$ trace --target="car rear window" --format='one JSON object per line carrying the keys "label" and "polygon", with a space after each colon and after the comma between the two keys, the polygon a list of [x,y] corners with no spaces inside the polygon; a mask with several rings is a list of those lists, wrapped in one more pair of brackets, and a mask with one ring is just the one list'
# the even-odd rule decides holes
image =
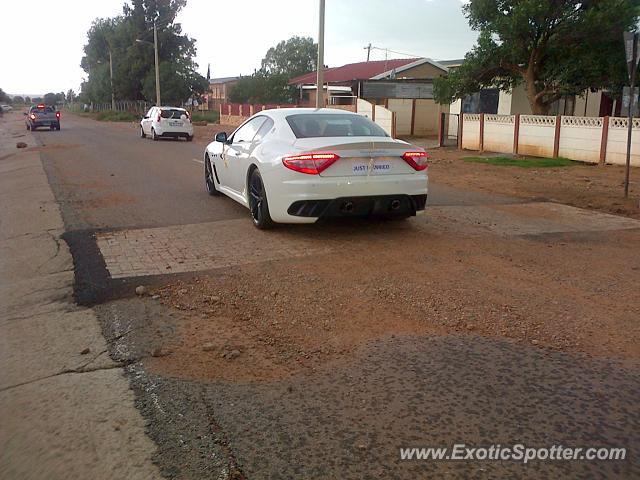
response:
{"label": "car rear window", "polygon": [[54,112],[54,109],[52,107],[48,106],[44,107],[32,107],[32,111],[42,112],[46,113],[50,113]]}
{"label": "car rear window", "polygon": [[294,134],[298,138],[333,137],[367,136],[386,137],[390,136],[383,129],[364,116],[353,114],[331,114],[314,113],[310,114],[296,114],[285,117]]}
{"label": "car rear window", "polygon": [[187,113],[183,110],[175,109],[165,109],[161,110],[161,117],[164,118],[180,119],[182,115],[184,115]]}

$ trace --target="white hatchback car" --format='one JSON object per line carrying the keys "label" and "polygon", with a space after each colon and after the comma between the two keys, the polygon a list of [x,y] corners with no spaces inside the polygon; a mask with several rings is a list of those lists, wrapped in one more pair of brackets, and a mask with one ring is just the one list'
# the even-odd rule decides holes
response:
{"label": "white hatchback car", "polygon": [[189,112],[183,108],[175,107],[152,107],[146,115],[142,119],[140,123],[140,137],[144,138],[149,135],[154,140],[161,138],[178,138],[182,137],[189,141],[193,140],[194,131]]}
{"label": "white hatchback car", "polygon": [[428,193],[427,154],[423,149],[389,137],[383,129],[364,116],[336,109],[289,108],[262,111],[249,119],[228,136],[224,131],[217,134],[214,142],[209,144],[204,152],[205,180],[207,191],[212,195],[225,194],[250,209],[254,224],[259,228],[268,228],[274,223],[312,223],[321,218],[347,216],[374,216],[406,218],[425,208]]}

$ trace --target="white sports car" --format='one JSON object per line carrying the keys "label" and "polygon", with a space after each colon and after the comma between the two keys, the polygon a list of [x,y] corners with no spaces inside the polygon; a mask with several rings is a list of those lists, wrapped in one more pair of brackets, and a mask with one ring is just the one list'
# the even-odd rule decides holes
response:
{"label": "white sports car", "polygon": [[210,195],[225,194],[250,209],[254,225],[259,228],[267,228],[276,223],[312,223],[321,218],[343,216],[374,216],[406,218],[425,208],[428,188],[427,154],[423,149],[389,137],[383,129],[364,116],[336,109],[289,108],[262,111],[247,120],[230,135],[223,132],[217,134],[214,141],[207,146],[204,155],[206,189]]}

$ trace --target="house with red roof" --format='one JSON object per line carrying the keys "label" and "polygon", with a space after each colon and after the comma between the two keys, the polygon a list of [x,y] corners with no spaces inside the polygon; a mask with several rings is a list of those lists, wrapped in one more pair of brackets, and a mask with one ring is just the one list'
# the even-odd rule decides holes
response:
{"label": "house with red roof", "polygon": [[[437,134],[440,112],[444,111],[433,99],[433,79],[448,73],[447,67],[427,58],[411,58],[381,60],[353,63],[324,70],[324,99],[327,106],[347,109],[357,111],[358,100],[384,107],[392,112],[394,117],[394,131],[398,135],[409,135],[424,136]],[[299,88],[299,104],[307,106],[315,106],[316,98],[316,71],[290,79],[289,84]]]}

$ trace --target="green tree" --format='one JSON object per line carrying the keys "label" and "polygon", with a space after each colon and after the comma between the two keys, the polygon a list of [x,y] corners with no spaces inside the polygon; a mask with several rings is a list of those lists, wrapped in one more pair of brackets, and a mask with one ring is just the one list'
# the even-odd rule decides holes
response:
{"label": "green tree", "polygon": [[269,49],[261,63],[261,71],[268,75],[277,74],[283,74],[292,78],[315,70],[317,61],[318,45],[314,43],[312,37],[303,37],[295,36],[287,40],[279,42],[276,46]]}
{"label": "green tree", "polygon": [[24,104],[26,103],[24,98],[22,96],[16,95],[18,96],[14,96],[12,100],[14,104],[18,104],[19,105]]}
{"label": "green tree", "polygon": [[75,93],[73,89],[69,89],[66,94],[65,98],[67,103],[72,103],[75,101],[76,97]]}
{"label": "green tree", "polygon": [[8,103],[10,101],[10,97],[0,88],[0,102],[4,103]]}
{"label": "green tree", "polygon": [[240,79],[230,93],[229,97],[232,102],[241,103],[295,103],[297,96],[297,90],[288,84],[289,80],[294,77],[314,70],[317,57],[317,46],[311,38],[294,36],[288,40],[279,42],[276,46],[269,49],[261,63],[262,67],[252,75]]}
{"label": "green tree", "polygon": [[31,104],[32,100],[29,96],[25,96],[24,103],[28,105]]}
{"label": "green tree", "polygon": [[581,95],[587,89],[610,89],[617,91],[627,78],[622,33],[636,24],[640,0],[472,0],[463,8],[471,27],[479,32],[478,42],[466,56],[463,64],[447,76],[435,80],[435,98],[440,103],[447,103],[487,87],[497,87],[504,90],[510,90],[523,83],[531,109],[534,114],[546,114],[553,102],[565,95]]}
{"label": "green tree", "polygon": [[82,101],[104,103],[111,100],[111,83],[109,71],[110,56],[113,66],[113,89],[116,99],[141,100],[155,101],[155,67],[153,46],[148,44],[153,40],[154,18],[158,27],[158,37],[162,103],[181,103],[194,94],[203,94],[207,87],[206,80],[196,72],[197,65],[192,60],[196,55],[195,40],[182,33],[181,25],[175,22],[177,14],[186,4],[186,0],[133,0],[123,6],[123,14],[113,18],[95,20],[89,31],[81,66],[89,74],[82,86],[80,97]]}

